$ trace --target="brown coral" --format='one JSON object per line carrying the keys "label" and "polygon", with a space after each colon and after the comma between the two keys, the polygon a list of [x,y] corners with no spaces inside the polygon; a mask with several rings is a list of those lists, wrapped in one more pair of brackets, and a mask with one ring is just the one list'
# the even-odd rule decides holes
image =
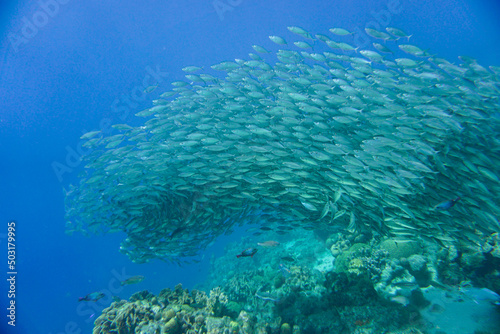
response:
{"label": "brown coral", "polygon": [[[139,302],[130,303],[120,302],[118,303],[113,303],[111,307],[104,309],[101,316],[96,319],[93,334],[104,334],[108,333],[129,334],[135,333],[135,330],[139,323],[146,321],[147,322],[154,319],[154,313],[148,309],[140,306]],[[114,307],[119,306],[118,309]]]}

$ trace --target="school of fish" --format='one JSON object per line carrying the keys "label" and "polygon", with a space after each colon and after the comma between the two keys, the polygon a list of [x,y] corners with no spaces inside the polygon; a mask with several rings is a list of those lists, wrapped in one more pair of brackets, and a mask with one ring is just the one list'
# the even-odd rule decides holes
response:
{"label": "school of fish", "polygon": [[398,28],[386,28],[387,32],[366,29],[374,45],[362,50],[349,44],[353,34],[342,28],[330,28],[331,35],[313,35],[300,27],[288,27],[297,41],[289,44],[283,37],[269,36],[279,49],[274,55],[262,46],[254,45],[249,60],[237,59],[213,65],[210,74],[195,66],[185,67],[186,80],[173,82],[174,88],[153,101],[154,106],[136,114],[146,119],[142,126],[112,125],[113,133],[89,132],[82,136],[90,153],[84,157],[85,165],[79,184],[66,191],[67,232],[100,233],[122,231],[128,234],[120,249],[135,262],[145,262],[154,258],[177,262],[197,255],[220,235],[231,232],[234,226],[253,223],[292,229],[338,229],[346,232],[388,236],[402,241],[419,239],[440,244],[471,243],[479,246],[488,235],[499,233],[500,201],[500,66],[483,67],[470,57],[460,57],[457,65],[409,43],[409,36]]}

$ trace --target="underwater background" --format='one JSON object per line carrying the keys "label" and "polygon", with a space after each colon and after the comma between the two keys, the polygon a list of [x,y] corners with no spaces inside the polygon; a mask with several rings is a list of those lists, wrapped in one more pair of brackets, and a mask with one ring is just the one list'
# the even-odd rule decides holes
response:
{"label": "underwater background", "polygon": [[[77,184],[84,165],[79,159],[80,136],[108,124],[142,125],[145,120],[133,115],[147,108],[164,92],[172,89],[171,82],[185,80],[185,66],[196,66],[206,69],[215,64],[236,59],[249,59],[248,54],[256,52],[251,45],[260,45],[274,53],[280,47],[267,37],[277,35],[289,40],[300,40],[286,28],[294,25],[314,34],[328,34],[329,29],[335,27],[364,32],[367,27],[377,28],[396,27],[411,35],[409,43],[451,62],[458,63],[458,56],[473,57],[484,67],[500,65],[500,3],[496,1],[451,0],[433,1],[383,0],[369,1],[342,0],[330,1],[194,0],[178,1],[43,1],[5,1],[1,3],[0,120],[0,256],[2,263],[0,333],[90,333],[102,311],[113,302],[111,295],[127,300],[138,291],[147,290],[156,295],[166,288],[173,289],[180,282],[184,288],[209,291],[231,279],[242,282],[259,270],[282,274],[285,281],[291,275],[309,275],[302,271],[332,247],[310,230],[264,236],[254,234],[259,225],[239,227],[220,237],[196,257],[196,263],[179,264],[152,259],[147,263],[133,263],[126,255],[119,252],[120,244],[126,236],[123,232],[85,236],[80,233],[66,233],[64,196],[70,184]],[[8,223],[14,220],[16,224],[15,327],[8,325],[8,292],[7,243]],[[475,327],[458,312],[473,308],[479,298],[472,296],[452,312],[456,317],[443,322],[440,329],[426,329],[432,333],[474,333]],[[352,314],[352,327],[338,327],[339,333],[362,332],[371,321]],[[280,242],[279,246],[259,249],[253,257],[235,258],[244,250],[270,239]],[[260,295],[260,308],[272,313],[277,297]],[[107,296],[97,301],[78,302],[78,298],[104,289]],[[347,41],[362,50],[374,41],[363,33],[363,38]],[[139,283],[120,285],[120,281],[136,275],[145,276]],[[490,305],[497,308],[488,319],[498,325],[498,306]],[[394,307],[405,308],[407,303],[395,298]],[[318,250],[307,255],[301,262],[296,257],[312,249]],[[448,312],[439,309],[431,319]],[[492,202],[498,206],[498,194],[493,194]],[[497,164],[490,169],[498,176],[499,168]],[[325,271],[331,270],[331,263],[319,268]],[[269,284],[276,286],[274,276],[269,276]],[[464,321],[463,332],[454,326]],[[358,298],[368,295],[360,292]]]}

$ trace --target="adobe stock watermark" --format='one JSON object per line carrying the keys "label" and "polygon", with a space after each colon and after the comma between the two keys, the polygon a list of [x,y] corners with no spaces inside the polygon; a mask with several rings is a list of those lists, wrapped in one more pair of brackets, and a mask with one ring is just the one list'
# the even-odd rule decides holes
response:
{"label": "adobe stock watermark", "polygon": [[9,33],[8,36],[9,41],[16,54],[19,50],[19,47],[24,44],[25,45],[37,35],[39,31],[58,15],[62,5],[66,5],[70,0],[39,0],[37,3],[39,8],[35,11],[31,17],[24,16],[21,20],[22,22],[22,27],[18,33]]}
{"label": "adobe stock watermark", "polygon": [[[107,287],[95,292],[104,294],[105,296],[95,301],[85,301],[81,302],[75,301],[77,303],[76,310],[76,316],[86,319],[83,321],[88,324],[89,323],[94,322],[101,312],[112,303],[117,295],[124,290],[125,286],[120,283],[133,276],[125,274],[125,267],[123,267],[119,273],[116,269],[111,270],[112,277],[109,281]],[[64,330],[54,334],[82,334],[82,330],[76,321],[69,321],[65,325]],[[48,333],[52,334],[52,332]]]}
{"label": "adobe stock watermark", "polygon": [[235,8],[243,3],[243,0],[215,0],[211,3],[216,12],[221,22],[222,21],[224,20],[224,16],[226,12],[233,11],[234,9]]}
{"label": "adobe stock watermark", "polygon": [[[141,84],[136,85],[128,94],[124,94],[114,100],[110,107],[112,112],[123,122],[129,117],[132,111],[139,107],[139,103],[146,100],[147,93],[145,89],[153,85],[158,85],[164,82],[170,73],[162,71],[158,65],[153,69],[150,65],[145,68],[146,73]],[[80,140],[75,147],[65,146],[66,154],[64,162],[57,161],[53,161],[51,166],[59,182],[62,183],[65,174],[73,172],[81,163],[83,156],[91,153],[94,149],[82,147],[86,140]],[[103,118],[99,123],[99,130],[104,134],[111,132],[112,118]],[[82,134],[89,132],[83,129]]]}
{"label": "adobe stock watermark", "polygon": [[[403,9],[403,5],[402,5],[400,0],[388,0],[385,8],[378,11],[371,10],[370,15],[374,19],[365,24],[365,28],[373,29],[381,31],[386,27],[390,25],[393,15],[397,15],[401,13]],[[358,26],[353,29],[354,40],[354,44],[358,47],[362,49],[368,46],[371,39],[366,33],[365,30],[360,29]]]}

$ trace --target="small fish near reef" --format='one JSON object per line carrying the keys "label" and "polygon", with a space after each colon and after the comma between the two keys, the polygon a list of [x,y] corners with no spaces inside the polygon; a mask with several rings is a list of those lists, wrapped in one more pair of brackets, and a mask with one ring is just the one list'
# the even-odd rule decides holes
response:
{"label": "small fish near reef", "polygon": [[260,243],[257,243],[257,245],[265,248],[270,248],[278,246],[280,243],[276,241],[272,240],[271,240]]}
{"label": "small fish near reef", "polygon": [[248,248],[244,250],[243,250],[241,254],[235,256],[238,258],[243,257],[253,257],[253,256],[257,251],[257,249],[255,248]]}
{"label": "small fish near reef", "polygon": [[291,274],[291,272],[289,268],[288,268],[284,265],[280,263],[279,267],[279,271],[281,272],[284,277],[289,277]]}
{"label": "small fish near reef", "polygon": [[295,259],[293,257],[289,256],[288,256],[281,257],[282,260],[288,262],[295,262]]}
{"label": "small fish near reef", "polygon": [[264,301],[264,304],[267,304],[267,302],[279,303],[280,302],[280,298],[276,298],[267,293],[262,293],[256,292],[255,295],[258,298]]}
{"label": "small fish near reef", "polygon": [[133,284],[139,283],[143,281],[145,277],[141,275],[136,275],[138,276],[133,276],[123,281],[121,281],[121,286]]}
{"label": "small fish near reef", "polygon": [[80,302],[83,301],[91,301],[95,302],[100,299],[104,297],[105,295],[104,293],[100,292],[95,292],[88,294],[84,297],[79,297],[78,301]]}
{"label": "small fish near reef", "polygon": [[402,305],[406,307],[410,302],[408,298],[404,296],[400,295],[395,296],[391,297],[391,301]]}
{"label": "small fish near reef", "polygon": [[450,200],[445,201],[440,203],[434,207],[435,210],[439,210],[444,211],[442,210],[447,210],[453,207],[456,203],[458,201],[462,198],[458,197],[457,198]]}

